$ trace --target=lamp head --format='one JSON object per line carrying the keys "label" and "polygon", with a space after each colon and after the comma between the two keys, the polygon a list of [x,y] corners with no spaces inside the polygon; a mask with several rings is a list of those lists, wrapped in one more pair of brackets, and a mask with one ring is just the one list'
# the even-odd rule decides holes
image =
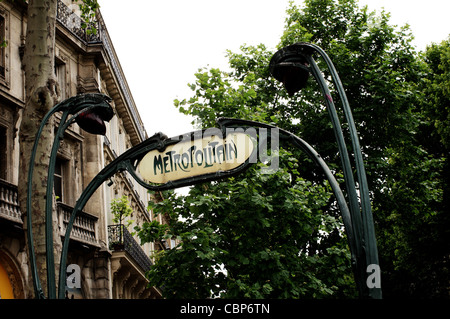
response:
{"label": "lamp head", "polygon": [[88,110],[88,111],[80,113],[75,120],[80,127],[81,128],[85,131],[92,134],[99,135],[105,135],[106,133],[106,126],[102,118],[94,111],[96,110]]}
{"label": "lamp head", "polygon": [[269,70],[274,78],[283,83],[289,95],[291,96],[306,86],[309,75],[309,70],[307,61],[304,55],[304,48],[299,45],[301,44],[293,44],[295,45],[288,46],[276,52],[271,59],[269,66]]}
{"label": "lamp head", "polygon": [[[85,131],[92,134],[101,135],[105,135],[106,131],[106,126],[104,122],[109,122],[114,115],[113,109],[109,103],[113,100],[111,98],[103,94],[84,94],[79,96],[74,105],[75,106],[72,112],[75,114],[81,111],[76,117],[75,122]],[[87,110],[82,110],[87,108]]]}

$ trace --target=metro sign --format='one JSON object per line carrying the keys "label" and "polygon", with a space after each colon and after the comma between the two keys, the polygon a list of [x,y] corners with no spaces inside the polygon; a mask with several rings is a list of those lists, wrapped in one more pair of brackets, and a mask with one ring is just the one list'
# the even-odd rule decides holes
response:
{"label": "metro sign", "polygon": [[145,181],[151,184],[163,184],[185,180],[194,180],[198,176],[202,181],[203,178],[236,172],[245,169],[251,160],[256,157],[257,147],[257,142],[249,135],[244,132],[238,132],[232,131],[222,139],[222,131],[215,129],[207,129],[209,130],[193,132],[180,137],[176,144],[166,146],[163,151],[156,149],[149,151],[140,161],[136,168],[137,174]]}

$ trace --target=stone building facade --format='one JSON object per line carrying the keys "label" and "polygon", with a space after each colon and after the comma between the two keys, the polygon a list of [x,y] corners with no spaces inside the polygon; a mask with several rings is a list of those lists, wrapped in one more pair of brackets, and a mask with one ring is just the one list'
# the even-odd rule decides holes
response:
{"label": "stone building facade", "polygon": [[[67,130],[59,150],[55,172],[55,193],[58,197],[57,214],[61,236],[64,234],[73,206],[84,188],[100,170],[126,150],[146,139],[147,135],[100,12],[98,18],[97,35],[88,35],[82,27],[77,1],[58,0],[55,60],[55,75],[62,90],[62,100],[81,93],[103,93],[111,97],[115,116],[107,125],[106,136],[91,135],[83,132],[75,123]],[[125,226],[114,225],[110,207],[111,200],[126,195],[133,210],[130,229],[154,218],[146,208],[151,195],[125,172],[117,174],[107,183],[97,190],[84,208],[84,212],[77,217],[72,231],[67,265],[79,265],[81,286],[67,291],[67,296],[77,298],[160,298],[161,294],[157,287],[149,287],[144,274],[152,264],[151,251],[170,248],[164,243],[141,244],[126,228],[120,239],[122,245],[111,245],[117,242],[117,230]],[[5,0],[0,3],[0,37],[7,41],[7,46],[0,49],[0,288],[1,298],[31,298],[28,287],[32,286],[29,270],[22,213],[19,208],[17,189],[18,181],[19,153],[18,131],[25,98],[22,59],[26,28],[26,2]]]}

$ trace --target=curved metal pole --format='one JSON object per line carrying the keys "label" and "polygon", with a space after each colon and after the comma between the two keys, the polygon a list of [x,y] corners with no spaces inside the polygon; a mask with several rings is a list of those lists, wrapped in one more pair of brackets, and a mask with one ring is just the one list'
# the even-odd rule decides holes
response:
{"label": "curved metal pole", "polygon": [[[369,191],[362,153],[356,128],[346,94],[338,74],[334,66],[326,53],[321,50],[319,51],[324,58],[331,72],[341,99],[343,106],[344,113],[349,124],[349,128],[352,144],[355,154],[355,159],[358,179],[360,186],[362,214],[365,239],[367,250],[368,258],[367,260],[368,264],[379,264],[374,227],[372,211]],[[379,291],[380,296],[381,298],[381,291]]]}
{"label": "curved metal pole", "polygon": [[43,130],[46,124],[52,115],[57,112],[62,110],[66,105],[67,100],[63,102],[58,104],[49,111],[44,117],[37,132],[31,154],[30,159],[28,172],[27,189],[26,209],[27,213],[27,231],[26,233],[28,238],[29,250],[30,265],[35,293],[37,299],[43,299],[45,298],[37,271],[36,265],[36,261],[33,238],[32,229],[31,208],[32,194],[32,182],[34,170],[34,164],[38,146],[38,142],[41,136]]}
{"label": "curved metal pole", "polygon": [[324,96],[327,107],[331,120],[335,136],[337,141],[343,167],[345,182],[350,204],[350,208],[354,217],[354,225],[355,229],[358,233],[358,237],[362,239],[361,228],[360,208],[359,204],[350,160],[348,154],[348,152],[341,126],[334,103],[331,96],[331,92],[330,92],[323,76],[314,60],[311,56],[307,56],[308,63],[310,64],[312,73],[318,82]]}
{"label": "curved metal pole", "polygon": [[73,225],[76,216],[78,212],[82,211],[86,203],[101,184],[108,179],[117,172],[121,170],[119,166],[120,163],[113,161],[104,169],[91,181],[77,201],[72,213],[66,229],[63,246],[62,249],[60,265],[59,282],[58,288],[59,292],[59,298],[63,300],[65,296],[66,278],[66,266],[68,247],[70,239],[70,235]]}
{"label": "curved metal pole", "polygon": [[[331,94],[324,78],[313,58],[309,54],[306,58],[308,63],[310,64],[311,71],[318,83],[325,99],[326,106],[329,113],[338,147],[342,165],[343,167],[344,179],[350,205],[350,209],[352,216],[352,221],[354,233],[356,241],[356,251],[358,262],[365,259],[365,253],[364,251],[365,243],[363,227],[363,223],[361,217],[361,211],[355,186],[355,182],[346,144],[337,113]],[[357,282],[361,293],[363,294],[363,285],[365,276],[366,266],[359,262],[357,263],[358,271],[358,278]]]}
{"label": "curved metal pole", "polygon": [[357,170],[358,180],[360,184],[361,200],[363,215],[370,224],[373,225],[373,221],[371,211],[371,205],[368,185],[359,139],[356,127],[346,94],[339,76],[335,67],[331,60],[324,50],[317,46],[312,44],[310,44],[324,59],[330,71],[342,102],[344,113],[349,126],[349,130],[351,137],[352,146],[355,152],[355,159]]}
{"label": "curved metal pole", "polygon": [[48,170],[47,186],[46,191],[46,207],[45,211],[46,215],[46,246],[47,256],[46,260],[47,266],[47,274],[48,296],[49,299],[56,299],[56,283],[55,272],[54,253],[53,222],[52,218],[53,214],[53,198],[54,178],[56,159],[58,150],[65,131],[75,120],[80,113],[86,112],[91,109],[95,108],[95,106],[88,106],[78,112],[68,120],[67,119],[70,112],[70,108],[66,108],[63,113],[56,133],[54,139],[51,152]]}
{"label": "curved metal pole", "polygon": [[[105,95],[96,93],[94,94],[84,94],[71,97],[55,105],[44,117],[40,125],[36,135],[30,158],[27,180],[27,196],[26,201],[27,223],[27,230],[26,234],[29,246],[30,264],[32,279],[36,298],[41,299],[45,298],[37,271],[32,228],[32,214],[31,210],[32,192],[32,181],[33,177],[35,160],[38,144],[43,130],[48,121],[53,114],[60,111],[64,111],[60,124],[65,123],[59,126],[53,142],[50,158],[47,178],[48,180],[46,192],[46,214],[45,218],[46,246],[46,257],[49,297],[53,298],[56,294],[54,270],[53,233],[52,220],[53,183],[54,169],[54,164],[60,140],[63,133],[79,114],[92,108],[100,106],[104,107],[105,104],[100,105],[99,102],[106,101],[110,98]],[[77,113],[66,123],[65,122],[69,114]],[[109,104],[105,105],[110,108]],[[91,106],[86,107],[86,104]]]}
{"label": "curved metal pole", "polygon": [[47,275],[48,297],[50,299],[56,299],[55,267],[54,259],[53,226],[53,222],[52,218],[53,214],[53,195],[54,175],[57,152],[66,126],[64,124],[68,116],[69,111],[65,110],[62,115],[58,129],[54,139],[49,162],[47,182],[46,197],[45,220],[46,218],[46,232],[45,232],[47,256],[46,260],[47,268]]}
{"label": "curved metal pole", "polygon": [[[285,138],[296,147],[305,152],[322,170],[325,176],[329,182],[338,204],[343,220],[344,226],[346,230],[348,243],[350,248],[352,266],[355,276],[360,276],[358,268],[358,257],[360,252],[358,250],[357,240],[353,224],[353,217],[350,211],[342,191],[339,185],[331,171],[321,156],[316,152],[314,148],[305,141],[289,131],[267,124],[253,121],[227,118],[221,118],[217,120],[218,126],[229,127],[246,126],[275,129],[279,130],[281,136]],[[357,280],[358,284],[361,281]],[[360,290],[362,287],[358,287]]]}
{"label": "curved metal pole", "polygon": [[321,156],[306,142],[300,138],[293,134],[288,132],[284,131],[284,134],[289,134],[288,136],[293,144],[304,151],[322,170],[324,174],[329,182],[335,196],[337,200],[343,220],[347,235],[352,258],[352,266],[355,267],[357,266],[357,260],[358,251],[356,243],[355,245],[356,236],[354,228],[352,221],[353,220],[341,189],[339,185],[331,171]]}
{"label": "curved metal pole", "polygon": [[[149,150],[161,147],[161,135],[156,134],[148,139],[125,152],[110,163],[97,174],[83,191],[76,203],[67,225],[61,254],[59,280],[59,284],[58,288],[59,292],[59,298],[61,299],[65,298],[66,275],[65,269],[67,260],[68,247],[70,239],[70,235],[77,213],[82,211],[87,202],[98,188],[102,184],[116,173],[125,170],[133,171],[133,167],[131,161],[139,157],[140,154],[148,152]],[[146,184],[140,184],[148,188],[150,188],[150,185]],[[133,174],[133,178],[137,175]]]}
{"label": "curved metal pole", "polygon": [[37,150],[38,142],[42,133],[44,127],[50,117],[56,112],[52,109],[44,118],[40,126],[36,135],[35,140],[30,158],[28,173],[27,188],[27,198],[26,202],[27,220],[27,232],[29,251],[30,265],[35,293],[36,299],[43,299],[45,298],[37,271],[32,229],[31,208],[31,203],[32,181],[34,169],[34,163]]}
{"label": "curved metal pole", "polygon": [[[354,151],[356,170],[358,180],[361,199],[361,217],[361,221],[363,243],[365,252],[366,266],[373,264],[379,265],[378,253],[377,249],[369,191],[367,179],[360,145],[355,123],[352,114],[345,91],[339,76],[335,67],[331,60],[324,50],[318,46],[310,43],[302,43],[299,45],[310,48],[317,52],[325,61],[329,70],[341,100],[345,117],[348,123],[352,146]],[[310,54],[305,56],[310,64],[313,74],[320,85],[324,95],[329,110],[334,108],[332,99],[325,81],[314,60]],[[381,288],[369,288],[369,296],[373,298],[382,298]],[[341,152],[341,156],[347,156],[347,152]],[[335,115],[331,114],[332,120]],[[338,127],[335,130],[336,133]]]}

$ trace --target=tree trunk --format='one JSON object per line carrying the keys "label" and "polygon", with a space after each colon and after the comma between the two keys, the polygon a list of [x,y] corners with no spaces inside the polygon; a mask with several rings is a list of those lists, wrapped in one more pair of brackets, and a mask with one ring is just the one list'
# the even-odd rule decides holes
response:
{"label": "tree trunk", "polygon": [[[26,211],[27,177],[31,153],[38,129],[45,114],[56,104],[59,94],[54,72],[55,29],[56,25],[57,0],[30,0],[28,7],[27,31],[23,64],[25,75],[26,100],[20,127],[19,192],[19,199],[22,212],[28,216],[31,213],[36,259],[36,265],[44,293],[47,297],[45,229],[45,199],[49,160],[54,134],[54,121],[52,118],[45,128],[40,139],[36,154],[32,187],[32,203],[31,212]],[[56,273],[58,273],[59,256],[56,252],[61,251],[61,240],[57,226],[56,210],[53,208],[53,234],[55,245],[55,255]],[[28,296],[34,296],[33,286],[30,280]]]}

